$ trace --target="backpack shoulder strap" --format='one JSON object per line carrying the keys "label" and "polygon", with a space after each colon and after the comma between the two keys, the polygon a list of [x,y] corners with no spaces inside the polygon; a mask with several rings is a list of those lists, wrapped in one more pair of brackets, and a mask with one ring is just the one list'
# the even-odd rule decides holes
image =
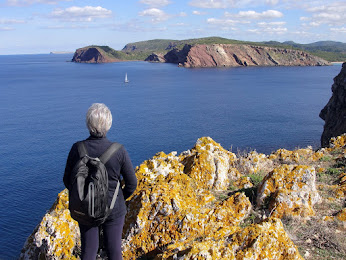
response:
{"label": "backpack shoulder strap", "polygon": [[122,144],[115,142],[116,143],[112,143],[112,145],[99,157],[100,161],[104,164],[106,164],[109,159],[111,158],[114,153],[122,147]]}
{"label": "backpack shoulder strap", "polygon": [[79,142],[77,144],[78,151],[80,158],[85,157],[83,156],[87,155],[87,151],[85,145],[83,141]]}

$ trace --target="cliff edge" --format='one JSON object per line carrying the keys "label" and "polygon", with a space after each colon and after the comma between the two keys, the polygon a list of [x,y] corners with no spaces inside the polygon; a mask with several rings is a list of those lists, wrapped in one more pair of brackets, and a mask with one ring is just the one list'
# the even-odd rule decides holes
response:
{"label": "cliff edge", "polygon": [[331,89],[333,94],[329,101],[326,105],[321,111],[319,115],[325,122],[324,129],[321,138],[321,144],[323,148],[329,145],[329,141],[331,137],[334,137],[346,132],[346,61],[342,66],[340,73],[334,78],[334,83]]}
{"label": "cliff edge", "polygon": [[166,62],[178,64],[185,67],[224,67],[247,66],[319,66],[330,65],[330,63],[322,59],[301,50],[297,50],[289,49],[260,46],[233,44],[213,44],[209,45],[203,44],[197,45],[185,45],[181,50],[177,49],[174,49],[168,52],[164,57]]}

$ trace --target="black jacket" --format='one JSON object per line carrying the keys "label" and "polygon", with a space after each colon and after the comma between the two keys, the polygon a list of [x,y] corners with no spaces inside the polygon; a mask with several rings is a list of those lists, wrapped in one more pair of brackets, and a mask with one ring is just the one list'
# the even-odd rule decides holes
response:
{"label": "black jacket", "polygon": [[[111,215],[109,216],[107,220],[115,219],[126,214],[126,208],[125,201],[135,190],[137,186],[137,180],[132,163],[126,149],[122,146],[109,160],[106,164],[109,182],[109,202],[111,201],[117,184],[117,180],[120,180],[120,175],[124,179],[125,185],[123,189],[119,189],[119,193]],[[90,157],[98,157],[102,155],[112,143],[105,137],[102,138],[91,136],[84,141],[87,153]],[[71,176],[73,168],[79,159],[77,143],[74,143],[70,151],[68,156],[63,179],[66,188],[69,189],[73,176]]]}

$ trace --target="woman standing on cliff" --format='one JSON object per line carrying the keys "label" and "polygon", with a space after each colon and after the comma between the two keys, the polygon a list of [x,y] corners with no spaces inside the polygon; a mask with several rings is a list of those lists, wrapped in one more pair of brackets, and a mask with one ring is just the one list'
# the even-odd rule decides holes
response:
{"label": "woman standing on cliff", "polygon": [[[123,146],[115,152],[105,165],[108,173],[108,197],[110,202],[111,200],[121,175],[125,183],[124,189],[119,189],[118,196],[113,209],[109,216],[102,225],[104,236],[104,244],[106,248],[107,255],[109,260],[122,259],[121,248],[121,240],[126,211],[125,200],[132,195],[135,190],[137,185],[137,181],[132,163],[128,154]],[[112,124],[112,114],[106,105],[99,103],[94,103],[88,110],[86,118],[86,122],[90,135],[84,142],[88,156],[96,158],[103,154],[113,143],[107,139],[106,135]],[[81,238],[81,260],[95,260],[99,246],[99,226],[87,226],[79,223]],[[73,178],[73,168],[80,158],[77,143],[73,144],[68,156],[63,180],[67,189],[70,189]]]}

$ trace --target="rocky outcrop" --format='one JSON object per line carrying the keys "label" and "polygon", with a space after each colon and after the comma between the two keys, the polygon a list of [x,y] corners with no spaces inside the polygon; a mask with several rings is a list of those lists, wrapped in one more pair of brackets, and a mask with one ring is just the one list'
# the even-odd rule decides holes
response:
{"label": "rocky outcrop", "polygon": [[296,166],[285,165],[276,168],[265,177],[258,189],[257,202],[258,207],[266,203],[267,215],[269,212],[271,216],[282,218],[282,217],[293,216],[299,216],[305,218],[314,215],[313,205],[321,201],[321,199],[317,191],[315,183],[316,176],[314,167],[300,165]]}
{"label": "rocky outcrop", "polygon": [[152,54],[148,56],[145,60],[145,61],[156,62],[165,62],[165,59],[163,54],[157,53],[152,53]]}
{"label": "rocky outcrop", "polygon": [[329,141],[331,137],[335,137],[340,135],[346,132],[346,63],[343,63],[342,68],[340,72],[334,79],[334,83],[332,86],[332,96],[327,104],[321,111],[319,115],[325,122],[324,129],[321,138],[321,144],[324,148],[329,145]]}
{"label": "rocky outcrop", "polygon": [[79,259],[78,254],[80,247],[80,236],[78,223],[71,218],[68,208],[68,193],[66,189],[59,193],[57,198],[52,207],[45,215],[40,223],[26,241],[19,258],[24,260],[39,259]]}
{"label": "rocky outcrop", "polygon": [[309,54],[303,51],[299,50],[285,49],[269,47],[234,44],[214,44],[210,45],[185,45],[182,50],[174,49],[166,54],[165,57],[166,62],[178,64],[185,67],[223,67],[246,66],[315,66],[330,65],[327,61]]}
{"label": "rocky outcrop", "polygon": [[121,60],[111,56],[99,47],[83,47],[85,48],[80,48],[76,50],[72,59],[72,62],[83,63],[103,63],[116,62]]}
{"label": "rocky outcrop", "polygon": [[[322,222],[333,221],[336,227],[339,222],[346,226],[346,211],[344,204],[346,193],[345,161],[346,147],[346,134],[331,139],[329,147],[315,151],[310,147],[290,151],[282,148],[269,155],[262,154],[252,151],[245,155],[241,156],[228,151],[209,137],[199,138],[194,147],[178,155],[176,151],[169,154],[160,152],[136,168],[136,175],[138,179],[138,187],[128,201],[128,211],[124,228],[122,246],[124,259],[275,259],[302,259],[297,247],[291,240],[293,236],[283,226],[284,219],[296,219],[300,222],[318,226]],[[79,259],[80,245],[78,223],[71,218],[68,208],[68,192],[64,189],[59,195],[53,206],[28,238],[21,252],[20,259]],[[325,170],[320,164],[333,156],[338,164],[345,166],[329,184],[316,184],[316,173],[321,174],[327,171],[328,178],[335,169]],[[321,201],[332,201],[335,210],[321,213],[315,215],[316,209]],[[332,197],[322,198],[321,193],[326,190]],[[257,183],[254,179],[262,174],[262,179]],[[316,239],[317,234],[309,233],[312,239]],[[341,205],[335,204],[338,198]],[[320,259],[316,256],[308,259]]]}

